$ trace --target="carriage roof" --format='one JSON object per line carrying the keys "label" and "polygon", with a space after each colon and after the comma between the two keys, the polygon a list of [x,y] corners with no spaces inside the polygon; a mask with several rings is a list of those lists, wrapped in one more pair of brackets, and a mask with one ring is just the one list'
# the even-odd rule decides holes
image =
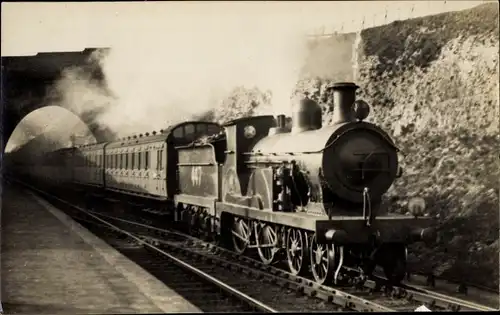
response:
{"label": "carriage roof", "polygon": [[155,132],[136,135],[123,138],[109,143],[106,149],[120,148],[129,146],[146,144],[150,143],[161,142],[171,142],[175,145],[183,143],[184,133],[178,133],[182,136],[176,137],[177,130],[184,130],[184,127],[190,125],[196,126],[199,125],[208,125],[215,126],[220,130],[223,128],[218,124],[213,122],[199,121],[187,121],[170,126],[164,130],[163,129],[158,133]]}

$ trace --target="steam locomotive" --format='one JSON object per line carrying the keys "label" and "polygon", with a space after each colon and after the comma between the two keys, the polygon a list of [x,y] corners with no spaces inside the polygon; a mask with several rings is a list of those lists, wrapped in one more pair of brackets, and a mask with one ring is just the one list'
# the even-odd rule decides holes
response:
{"label": "steam locomotive", "polygon": [[342,270],[356,270],[368,276],[378,264],[389,280],[398,283],[404,278],[406,271],[407,245],[414,242],[431,242],[436,237],[432,218],[424,214],[424,205],[410,209],[411,213],[406,215],[390,214],[382,202],[382,196],[401,173],[395,144],[381,128],[364,120],[369,114],[369,104],[355,98],[356,85],[352,83],[336,83],[330,88],[333,98],[333,122],[326,126],[322,126],[322,110],[317,103],[306,97],[293,110],[291,127],[287,125],[285,115],[240,118],[221,125],[212,122],[188,121],[160,131],[121,139],[117,141],[62,149],[48,154],[37,165],[23,165],[21,170],[37,178],[49,179],[53,185],[79,184],[88,189],[98,189],[109,195],[135,202],[144,211],[155,212],[160,220],[173,220],[192,234],[222,241],[237,253],[256,250],[261,260],[268,265],[285,259],[292,274],[310,274],[317,283],[340,283]]}

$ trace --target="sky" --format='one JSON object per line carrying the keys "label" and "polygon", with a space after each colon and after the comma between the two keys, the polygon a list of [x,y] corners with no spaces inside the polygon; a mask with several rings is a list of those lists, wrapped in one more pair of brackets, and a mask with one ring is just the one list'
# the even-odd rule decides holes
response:
{"label": "sky", "polygon": [[220,27],[226,30],[233,29],[233,33],[245,32],[244,28],[238,27],[238,21],[247,20],[271,27],[275,24],[289,23],[295,27],[313,32],[323,27],[328,30],[343,24],[361,24],[364,16],[367,24],[382,23],[387,9],[390,19],[411,14],[415,16],[469,8],[485,1],[306,1],[282,2],[266,1],[261,2],[245,1],[231,2],[227,1],[181,2],[171,2],[110,2],[102,3],[94,2],[82,3],[68,2],[32,3],[2,3],[2,47],[1,56],[28,54],[44,51],[80,50],[86,47],[108,47],[133,39],[134,33],[146,36],[160,35],[175,30],[191,28],[207,29]]}
{"label": "sky", "polygon": [[[1,54],[5,56],[33,55],[39,52],[78,51],[93,47],[112,47],[110,55],[100,61],[114,98],[104,95],[77,72],[66,73],[54,88],[63,95],[61,104],[50,104],[81,112],[94,108],[106,107],[98,122],[105,125],[122,136],[164,128],[170,124],[182,121],[213,107],[213,100],[218,100],[236,86],[272,91],[274,113],[285,113],[289,108],[291,91],[297,81],[300,68],[305,58],[305,35],[344,30],[348,31],[388,23],[395,20],[469,8],[486,1],[360,1],[228,2],[205,1],[173,2],[92,2],[2,3]],[[72,118],[71,113],[47,108],[27,116],[22,122],[43,128],[49,121],[52,128],[64,130],[63,126]],[[27,140],[25,133],[18,127],[11,138],[13,142],[8,144],[8,150]],[[72,125],[78,125],[78,119],[74,115]]]}

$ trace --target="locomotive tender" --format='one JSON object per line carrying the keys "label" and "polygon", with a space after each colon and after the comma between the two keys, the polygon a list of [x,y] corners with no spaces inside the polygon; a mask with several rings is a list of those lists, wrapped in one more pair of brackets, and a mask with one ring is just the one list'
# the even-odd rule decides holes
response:
{"label": "locomotive tender", "polygon": [[44,177],[61,184],[71,182],[96,187],[116,196],[127,196],[148,209],[153,208],[165,216],[159,216],[158,220],[174,220],[194,234],[219,239],[231,246],[234,251],[241,254],[247,250],[256,249],[261,260],[268,265],[285,258],[292,274],[304,274],[311,271],[316,282],[323,283],[341,280],[341,269],[355,269],[369,275],[377,265],[382,267],[387,278],[394,282],[402,281],[406,271],[407,245],[414,242],[434,240],[433,219],[423,215],[423,209],[412,209],[411,215],[389,214],[382,203],[382,197],[400,173],[396,146],[389,136],[376,125],[362,121],[368,116],[369,108],[365,102],[354,100],[357,87],[354,83],[337,83],[332,86],[334,119],[329,126],[322,126],[322,111],[317,103],[307,98],[301,101],[293,111],[291,128],[285,124],[285,115],[241,118],[229,122],[222,126],[215,123],[190,121],[173,126],[159,134],[135,136],[113,142],[59,150],[45,159],[43,168],[32,166],[27,171],[37,177]]}

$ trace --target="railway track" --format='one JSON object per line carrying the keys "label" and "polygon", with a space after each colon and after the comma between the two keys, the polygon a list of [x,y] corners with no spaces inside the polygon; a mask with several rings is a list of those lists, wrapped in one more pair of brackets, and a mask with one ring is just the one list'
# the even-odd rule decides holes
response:
{"label": "railway track", "polygon": [[[191,266],[209,275],[215,275],[230,286],[247,297],[254,296],[254,300],[276,311],[337,311],[341,310],[360,311],[414,311],[418,307],[424,305],[432,311],[494,311],[495,309],[453,297],[409,286],[394,287],[387,285],[385,279],[376,277],[363,283],[339,289],[317,284],[308,279],[292,275],[282,269],[264,264],[249,257],[237,255],[215,245],[175,231],[157,227],[147,224],[90,211],[79,208],[73,215],[90,229],[95,228],[99,231],[113,230],[117,233],[126,234],[138,248],[146,247],[181,259]],[[56,198],[75,210],[75,206],[54,196],[50,199]],[[47,194],[35,188],[30,187],[41,193]],[[283,305],[288,305],[288,309],[283,309]],[[258,287],[260,292],[255,292]],[[297,299],[297,294],[302,297]]]}
{"label": "railway track", "polygon": [[[48,196],[43,191],[35,190],[39,193],[51,199],[57,199],[68,206],[64,211],[82,225],[169,286],[203,311],[208,312],[261,312],[274,313],[278,312],[337,311],[347,310],[343,307],[335,304],[318,304],[314,298],[298,299],[296,290],[284,290],[272,283],[263,281],[261,277],[253,277],[254,274],[240,273],[238,269],[228,268],[224,265],[214,264],[208,260],[201,260],[197,257],[185,252],[177,252],[154,242],[148,241],[133,232],[110,222],[84,209],[75,206],[54,196]],[[68,211],[69,207],[74,211]]]}
{"label": "railway track", "polygon": [[291,285],[296,290],[304,294],[317,297],[325,301],[332,302],[336,298],[341,303],[364,303],[365,309],[361,306],[352,305],[354,310],[383,311],[413,311],[422,304],[435,311],[490,311],[494,309],[456,298],[429,291],[408,286],[396,287],[388,286],[386,280],[378,277],[374,280],[368,280],[364,283],[350,287],[344,287],[340,290],[325,286],[319,285],[308,279],[292,275],[282,269],[265,265],[261,262],[245,256],[241,256],[209,243],[178,232],[161,229],[148,225],[101,214],[93,213],[97,215],[102,216],[129,226],[128,230],[133,228],[147,242],[164,246],[174,251],[196,256],[198,259],[207,260],[243,272],[251,273],[257,270],[264,272],[264,276],[269,280],[288,289]]}

